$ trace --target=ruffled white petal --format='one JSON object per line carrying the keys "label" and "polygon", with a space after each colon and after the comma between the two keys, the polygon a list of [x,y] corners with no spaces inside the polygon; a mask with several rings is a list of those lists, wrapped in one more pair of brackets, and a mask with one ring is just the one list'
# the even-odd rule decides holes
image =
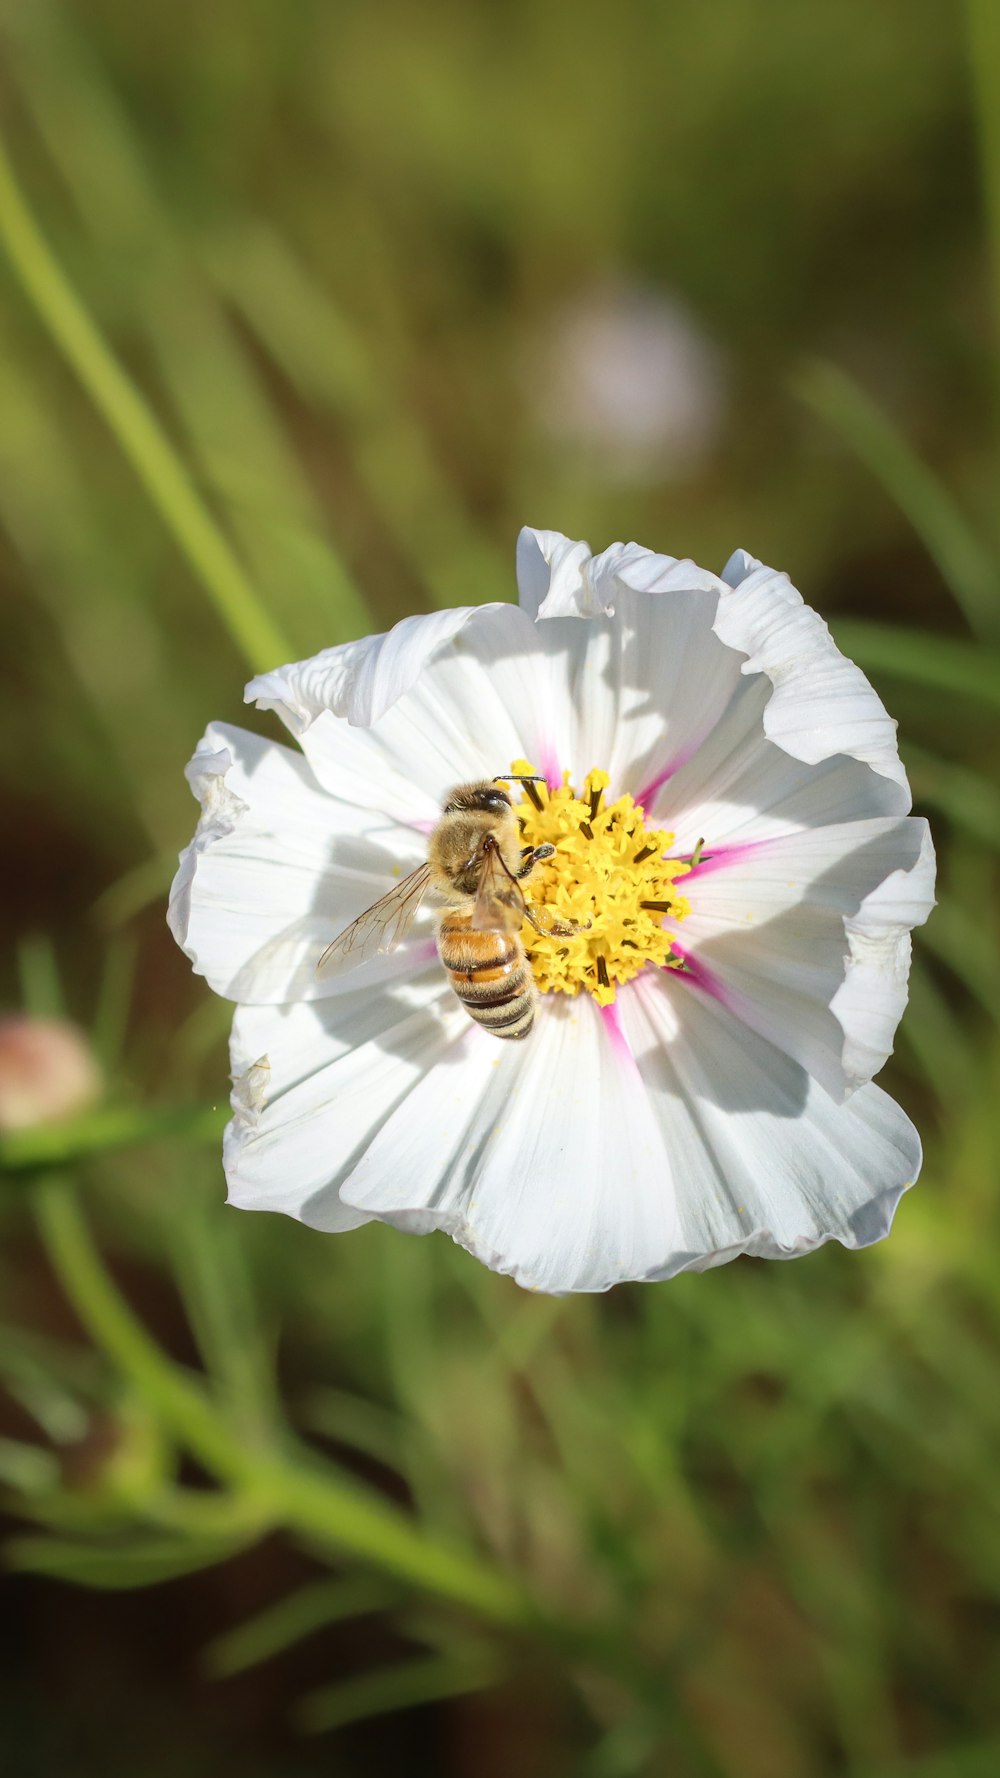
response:
{"label": "ruffled white petal", "polygon": [[839,754],[812,767],[794,759],[763,735],[763,718],[770,690],[764,677],[741,681],[723,716],[696,751],[646,804],[647,817],[675,833],[675,853],[688,855],[701,837],[710,848],[777,837],[824,825],[899,815],[899,787],[858,761]]}
{"label": "ruffled white petal", "polygon": [[849,1081],[872,1079],[891,1052],[895,1029],[907,1003],[910,948],[909,932],[925,920],[934,905],[935,857],[929,829],[923,821],[919,860],[910,870],[896,869],[867,896],[857,914],[844,922],[850,948],[845,979],[830,1005],[844,1032],[843,1067]]}
{"label": "ruffled white petal", "polygon": [[[713,634],[712,624],[722,582],[690,562],[652,555],[635,545],[614,545],[595,559],[586,546],[550,533],[523,530],[518,543],[518,571],[522,608],[538,615],[537,645],[549,662],[548,697],[557,762],[578,781],[595,764],[610,773],[615,795],[626,789],[648,803],[693,754],[718,723],[740,684],[740,659]],[[584,625],[576,620],[585,616],[598,620]]]}
{"label": "ruffled white petal", "polygon": [[455,636],[478,609],[503,609],[502,607],[456,608],[405,618],[390,631],[328,649],[307,660],[278,668],[255,678],[246,686],[245,699],[263,709],[274,709],[294,734],[300,737],[320,714],[327,710],[355,725],[371,726],[413,685],[436,650]]}
{"label": "ruffled white petal", "polygon": [[698,590],[717,596],[720,589],[719,577],[689,561],[655,554],[634,543],[614,543],[595,558],[586,543],[571,540],[557,532],[535,530],[525,526],[518,537],[517,569],[520,603],[533,619],[561,617],[590,618],[613,614],[623,586],[638,591],[667,593]]}
{"label": "ruffled white petal", "polygon": [[840,753],[861,761],[896,786],[898,812],[907,812],[911,801],[907,779],[897,751],[896,726],[861,670],[838,650],[824,621],[805,604],[786,574],[769,569],[740,550],[728,562],[722,576],[732,590],[720,600],[715,627],[723,642],[747,655],[744,674],[765,673],[773,688],[764,713],[765,734],[793,757],[815,765]]}
{"label": "ruffled white petal", "polygon": [[[300,743],[320,785],[361,810],[374,810],[393,820],[425,828],[439,816],[443,796],[455,784],[509,771],[512,760],[526,755],[533,759],[552,752],[547,670],[530,621],[514,606],[485,606],[464,614],[463,625],[438,640],[411,683],[368,728],[351,725],[332,708],[318,705],[320,680],[308,675],[309,662],[296,670],[296,702],[280,711],[297,731]],[[260,681],[253,681],[247,694],[260,697]]]}
{"label": "ruffled white petal", "polygon": [[[594,608],[589,586],[585,586],[583,576],[592,554],[586,542],[576,542],[557,532],[537,530],[525,526],[519,533],[516,548],[516,569],[520,605],[534,622],[539,615],[542,606],[550,596],[562,615],[594,616],[602,607]],[[578,608],[581,602],[586,606],[586,610]]]}
{"label": "ruffled white petal", "polygon": [[[319,789],[305,760],[285,747],[224,724],[210,726],[186,772],[203,809],[193,841],[183,853],[171,892],[168,920],[178,943],[218,993],[248,1003],[305,1000],[350,990],[352,977],[318,981],[315,966],[324,948],[340,930],[423,858],[422,840],[411,832],[335,799]],[[426,960],[429,929],[425,921],[408,946],[365,967],[366,984],[407,974]]]}
{"label": "ruffled white petal", "polygon": [[679,947],[701,979],[738,1018],[798,1062],[837,1100],[867,1081],[886,1061],[906,1002],[910,928],[926,919],[933,904],[934,858],[926,823],[909,816],[823,827],[721,851],[684,881],[692,912],[677,928]]}
{"label": "ruffled white petal", "polygon": [[906,1115],[875,1085],[867,1085],[839,1106],[798,1065],[760,1038],[748,1043],[745,1027],[727,1010],[675,972],[645,972],[621,998],[622,1022],[662,1128],[674,1171],[678,1222],[676,1250],[658,1276],[716,1265],[744,1253],[765,1258],[793,1258],[833,1239],[852,1249],[869,1245],[888,1234],[899,1197],[916,1178],[922,1161],[919,1137]]}
{"label": "ruffled white petal", "polygon": [[464,1034],[468,1021],[445,986],[439,965],[408,982],[376,992],[357,988],[336,1000],[284,1008],[241,1007],[235,1016],[231,1044],[234,1117],[225,1134],[224,1159],[230,1202],[242,1208],[283,1211],[317,1228],[333,1231],[359,1226],[369,1215],[341,1202],[340,1185],[385,1122],[429,1071],[447,1070],[449,1051]]}
{"label": "ruffled white petal", "polygon": [[623,1278],[643,1277],[672,1251],[674,1219],[669,1161],[641,1079],[624,1043],[612,1041],[607,1024],[589,996],[574,1001],[543,1004],[532,1037],[521,1044],[503,1044],[474,1027],[444,1065],[427,1073],[375,1138],[342,1188],[342,1199],[360,1211],[420,1232],[439,1227],[492,1268],[511,1275],[525,1288],[555,1293],[604,1290]]}
{"label": "ruffled white petal", "polygon": [[623,1280],[662,1278],[745,1254],[789,1258],[833,1239],[854,1248],[886,1235],[898,1198],[920,1170],[920,1143],[906,1116],[877,1088],[866,1087],[840,1107],[796,1064],[764,1041],[749,1045],[741,1023],[693,986],[649,974],[622,994],[614,1016],[602,1015],[588,998],[545,1005],[530,1043],[503,1049],[479,1031],[470,1031],[441,1067],[426,1073],[377,1133],[341,1187],[341,1203],[416,1233],[440,1228],[490,1266],[528,1288],[548,1292],[601,1291]]}
{"label": "ruffled white petal", "polygon": [[[679,595],[699,595],[711,609],[710,625],[723,645],[741,657],[740,672],[766,679],[761,720],[765,735],[788,756],[814,766],[841,756],[858,761],[888,782],[885,813],[905,813],[910,807],[909,788],[896,746],[895,725],[861,671],[839,652],[823,620],[806,606],[786,575],[767,568],[740,551],[731,558],[721,578],[688,563],[631,545],[614,544],[595,558],[586,546],[554,532],[522,531],[517,559],[523,607],[539,619],[614,617],[627,631],[630,613],[623,605],[623,592],[654,596],[668,605]],[[637,649],[630,684],[664,710],[659,682]],[[711,699],[714,679],[704,664],[694,664],[700,691]]]}

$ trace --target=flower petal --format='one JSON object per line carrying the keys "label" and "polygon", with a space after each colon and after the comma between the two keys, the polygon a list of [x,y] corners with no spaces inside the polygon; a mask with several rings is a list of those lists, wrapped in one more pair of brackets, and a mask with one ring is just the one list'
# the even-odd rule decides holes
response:
{"label": "flower petal", "polygon": [[678,946],[702,980],[732,1013],[799,1063],[837,1100],[872,1078],[891,1053],[893,1036],[906,1003],[910,928],[926,919],[933,904],[934,858],[926,823],[909,816],[825,827],[722,850],[684,879],[692,913],[678,926]]}
{"label": "flower petal", "polygon": [[[838,650],[823,620],[806,606],[786,575],[765,567],[741,551],[734,554],[720,578],[690,562],[656,554],[633,544],[614,544],[594,558],[587,545],[551,532],[524,530],[518,542],[518,576],[523,608],[540,619],[619,617],[623,639],[636,618],[623,602],[625,593],[662,597],[668,608],[680,597],[695,605],[702,599],[712,614],[707,619],[719,640],[739,657],[742,675],[762,675],[761,720],[765,735],[788,756],[814,766],[840,756],[859,761],[889,783],[883,787],[884,813],[905,813],[910,807],[909,788],[896,746],[895,725],[863,673]],[[706,653],[691,661],[688,688],[714,705],[718,716],[724,706],[716,704],[718,659]],[[650,691],[652,704],[664,718],[670,705],[661,695],[660,660],[643,673],[643,652],[636,648],[632,686]],[[664,764],[650,774],[657,787],[691,755],[689,746],[679,755],[673,743],[664,745]],[[655,630],[666,614],[659,608],[650,620]]]}
{"label": "flower petal", "polygon": [[845,1033],[843,1064],[848,1081],[871,1079],[891,1052],[895,1030],[907,1002],[910,955],[909,930],[924,922],[934,905],[935,857],[928,825],[923,821],[920,856],[911,870],[896,870],[866,898],[856,916],[844,921],[850,948],[846,977],[830,1005]]}
{"label": "flower petal", "polygon": [[813,766],[800,762],[765,737],[763,724],[771,687],[763,675],[741,681],[723,716],[694,753],[646,803],[647,817],[674,832],[676,855],[686,855],[702,837],[711,851],[722,844],[745,843],[827,825],[901,814],[899,786],[859,761],[838,754]]}
{"label": "flower petal", "polygon": [[333,1231],[360,1226],[370,1216],[340,1202],[339,1187],[379,1129],[429,1071],[448,1071],[448,1053],[469,1023],[446,988],[439,965],[406,984],[376,992],[356,989],[336,1001],[282,1008],[238,1008],[231,1039],[234,1117],[226,1131],[224,1158],[230,1201],[242,1208],[284,1211],[317,1228]]}
{"label": "flower petal", "polygon": [[614,543],[595,558],[586,542],[574,541],[557,532],[536,530],[525,526],[519,535],[517,547],[517,569],[520,603],[533,619],[560,617],[590,618],[613,614],[623,586],[645,592],[701,591],[719,595],[720,578],[689,560],[655,554],[634,543]]}
{"label": "flower petal", "polygon": [[[463,624],[424,655],[410,685],[366,728],[354,726],[332,707],[320,707],[315,685],[322,679],[320,655],[314,683],[310,662],[297,669],[297,703],[280,711],[294,728],[318,781],[339,798],[398,821],[425,827],[438,817],[443,796],[454,784],[508,771],[512,760],[525,754],[532,759],[551,751],[546,671],[530,621],[514,606],[490,605],[466,613]],[[253,681],[247,692],[259,697],[260,681]],[[308,712],[307,722],[295,712]]]}
{"label": "flower petal", "polygon": [[245,701],[276,711],[294,734],[300,737],[321,713],[329,711],[355,725],[370,727],[416,682],[427,662],[442,644],[452,639],[477,612],[502,606],[449,609],[403,619],[389,631],[325,650],[311,658],[259,675],[246,686]]}
{"label": "flower petal", "polygon": [[[594,559],[587,546],[554,533],[523,530],[518,541],[518,572],[522,608],[538,615],[537,644],[549,660],[548,694],[558,762],[578,780],[594,765],[609,771],[616,794],[628,790],[645,803],[687,761],[719,721],[740,684],[741,659],[715,637],[712,626],[722,582],[690,562],[651,554],[635,545],[616,544]],[[580,625],[580,616],[597,620]]]}
{"label": "flower petal", "polygon": [[764,713],[764,729],[769,738],[795,758],[814,764],[840,754],[863,761],[896,787],[898,812],[907,812],[911,803],[907,779],[897,751],[896,725],[860,669],[840,653],[824,621],[806,605],[786,574],[771,570],[739,550],[727,564],[722,577],[732,590],[720,599],[715,628],[723,642],[747,655],[744,674],[765,673],[773,688]]}
{"label": "flower petal", "polygon": [[622,1279],[642,1277],[663,1264],[675,1245],[670,1161],[634,1060],[587,995],[570,1003],[542,1004],[532,1037],[523,1043],[504,1045],[475,1028],[447,1065],[426,1075],[397,1114],[387,1120],[343,1187],[342,1199],[364,1212],[418,1231],[441,1228],[492,1268],[511,1275],[526,1288],[554,1293],[603,1290]]}
{"label": "flower petal", "polygon": [[584,541],[574,541],[557,532],[522,527],[516,544],[516,568],[520,606],[535,622],[550,595],[553,601],[551,610],[563,615],[595,616],[589,589],[584,583],[583,570],[593,554]]}
{"label": "flower petal", "polygon": [[[168,920],[178,943],[218,993],[246,1002],[281,1002],[329,996],[358,986],[354,976],[319,981],[315,963],[336,933],[422,860],[422,842],[409,831],[360,812],[319,789],[306,762],[286,747],[220,723],[209,728],[186,772],[203,809],[193,841],[183,853],[171,892]],[[403,975],[426,963],[427,923],[398,952],[365,966],[365,983]]]}
{"label": "flower petal", "polygon": [[850,1248],[864,1247],[886,1236],[900,1195],[916,1179],[921,1163],[920,1139],[905,1113],[875,1085],[865,1086],[839,1106],[798,1065],[762,1039],[748,1044],[744,1025],[677,972],[645,972],[622,997],[622,1023],[659,1118],[675,1172],[678,1207],[677,1249],[658,1276],[716,1265],[743,1253],[768,1258],[793,1258],[833,1239]]}

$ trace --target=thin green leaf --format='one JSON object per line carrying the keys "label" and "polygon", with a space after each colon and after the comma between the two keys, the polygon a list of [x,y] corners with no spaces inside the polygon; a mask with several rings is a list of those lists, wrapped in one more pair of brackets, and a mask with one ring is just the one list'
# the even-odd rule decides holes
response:
{"label": "thin green leaf", "polygon": [[309,1693],[294,1705],[293,1716],[297,1727],[305,1733],[318,1734],[388,1713],[481,1690],[496,1682],[500,1675],[499,1667],[483,1662],[470,1663],[445,1657],[432,1657],[380,1670]]}
{"label": "thin green leaf", "polygon": [[138,949],[137,940],[132,936],[114,935],[106,948],[92,1031],[93,1046],[105,1070],[111,1072],[117,1068],[122,1058],[131,1007]]}
{"label": "thin green leaf", "polygon": [[818,361],[805,365],[796,379],[797,392],[810,407],[838,433],[881,484],[921,538],[974,633],[988,640],[1000,635],[1000,564],[961,512],[943,484],[918,457],[900,432],[855,381],[833,365]]}
{"label": "thin green leaf", "polygon": [[901,1049],[911,1053],[941,1104],[958,1106],[979,1088],[981,1071],[976,1041],[929,972],[918,959],[911,969],[907,1015],[901,1027],[898,1042]]}
{"label": "thin green leaf", "polygon": [[209,1202],[204,1192],[188,1192],[173,1226],[171,1243],[184,1304],[206,1369],[217,1385],[233,1418],[248,1437],[271,1439],[280,1418],[274,1381],[274,1337],[263,1323],[245,1258],[239,1219],[219,1216],[217,1202]]}
{"label": "thin green leaf", "polygon": [[25,1495],[41,1495],[57,1488],[60,1478],[60,1468],[58,1460],[52,1452],[42,1447],[11,1439],[0,1438],[0,1483]]}
{"label": "thin green leaf", "polygon": [[852,619],[837,620],[831,626],[839,647],[865,670],[904,679],[946,693],[975,699],[994,709],[1000,709],[1000,652],[949,636]]}
{"label": "thin green leaf", "polygon": [[177,854],[173,851],[144,860],[121,875],[103,891],[92,906],[92,914],[102,927],[115,931],[153,903],[165,899],[177,867]]}
{"label": "thin green leaf", "polygon": [[992,780],[983,774],[941,759],[907,741],[903,751],[916,802],[942,810],[952,822],[995,850],[1000,850],[1000,791]]}
{"label": "thin green leaf", "polygon": [[980,921],[954,900],[946,898],[938,907],[922,935],[922,942],[951,968],[990,1017],[995,1020],[1000,1016],[1000,946],[992,923]]}
{"label": "thin green leaf", "polygon": [[346,321],[329,295],[275,232],[256,221],[246,221],[206,244],[208,267],[218,286],[290,381],[310,400],[351,424],[349,441],[366,494],[432,602],[444,605],[510,597],[510,568],[471,519],[418,423],[406,412],[400,391],[392,389],[369,353],[363,335]]}
{"label": "thin green leaf", "polygon": [[990,262],[995,331],[994,348],[1000,352],[1000,13],[994,0],[965,0],[973,92],[980,147],[979,157]]}
{"label": "thin green leaf", "polygon": [[310,1391],[299,1406],[299,1419],[307,1429],[374,1458],[388,1467],[402,1470],[405,1464],[407,1444],[412,1435],[412,1428],[401,1416],[347,1392],[329,1387],[322,1387]]}
{"label": "thin green leaf", "polygon": [[27,12],[14,6],[5,22],[18,51],[12,62],[27,104],[59,173],[104,257],[124,265],[117,293],[156,354],[166,387],[187,430],[204,478],[225,506],[231,527],[255,573],[302,645],[331,640],[330,626],[342,639],[371,628],[365,605],[323,528],[323,511],[285,433],[249,352],[182,240],[147,171],[144,143],[72,13],[39,1]]}
{"label": "thin green leaf", "polygon": [[105,1268],[72,1193],[63,1184],[48,1178],[36,1193],[39,1224],[51,1261],[84,1325],[140,1389],[152,1412],[216,1475],[300,1534],[351,1552],[363,1560],[504,1624],[523,1624],[533,1611],[521,1587],[475,1552],[427,1535],[414,1519],[359,1482],[344,1480],[302,1448],[262,1449],[256,1440],[243,1441],[197,1378],[172,1362],[135,1316]]}
{"label": "thin green leaf", "polygon": [[29,1015],[39,1018],[57,1018],[65,1015],[66,1008],[53,941],[49,934],[36,934],[21,941],[17,948],[17,963],[24,1009]]}
{"label": "thin green leaf", "polygon": [[245,1623],[213,1640],[203,1651],[203,1665],[213,1677],[228,1677],[269,1660],[328,1624],[383,1610],[399,1596],[395,1589],[376,1577],[356,1577],[344,1579],[319,1580],[306,1586]]}
{"label": "thin green leaf", "polygon": [[106,1107],[62,1123],[0,1134],[0,1174],[47,1171],[52,1168],[66,1166],[98,1154],[168,1139],[176,1139],[202,1142],[219,1141],[228,1116],[228,1108],[201,1106],[160,1107]]}
{"label": "thin green leaf", "polygon": [[99,1590],[131,1590],[175,1578],[225,1561],[241,1547],[240,1540],[219,1539],[202,1542],[189,1539],[149,1538],[136,1537],[119,1545],[90,1545],[45,1537],[27,1536],[12,1539],[5,1547],[6,1566],[15,1570],[40,1574]]}
{"label": "thin green leaf", "polygon": [[26,295],[118,441],[230,633],[252,667],[260,671],[288,658],[291,652],[280,631],[263,608],[231,546],[196,493],[191,478],[146,401],[119,364],[46,243],[21,192],[6,152],[0,143],[0,239]]}
{"label": "thin green leaf", "polygon": [[860,1773],[859,1778],[994,1778],[1000,1767],[1000,1737],[992,1737],[988,1740],[964,1746],[951,1746],[944,1752],[873,1768],[869,1766]]}

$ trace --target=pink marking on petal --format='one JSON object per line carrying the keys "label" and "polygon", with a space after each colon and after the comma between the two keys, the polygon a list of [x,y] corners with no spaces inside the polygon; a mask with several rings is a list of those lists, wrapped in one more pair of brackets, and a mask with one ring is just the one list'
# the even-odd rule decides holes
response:
{"label": "pink marking on petal", "polygon": [[723,1005],[728,1006],[728,998],[722,983],[698,958],[674,943],[672,947],[674,955],[680,959],[685,967],[681,970],[668,970],[669,975],[696,987],[709,994]]}
{"label": "pink marking on petal", "polygon": [[696,749],[696,744],[692,744],[687,748],[682,750],[645,786],[634,794],[634,801],[644,808],[648,807],[655,799],[662,787],[689,761]]}
{"label": "pink marking on petal", "polygon": [[769,839],[717,846],[708,846],[709,856],[705,857],[680,880],[685,885],[696,877],[724,868],[740,864],[747,858],[774,843]]}
{"label": "pink marking on petal", "polygon": [[405,825],[413,830],[425,835],[429,835],[438,824],[437,820],[415,819],[405,823]]}
{"label": "pink marking on petal", "polygon": [[555,749],[550,746],[544,749],[538,758],[538,769],[545,779],[550,790],[559,789],[562,784],[562,774]]}
{"label": "pink marking on petal", "polygon": [[599,1011],[612,1047],[618,1057],[631,1063],[634,1059],[631,1045],[621,1023],[620,1013],[616,1004],[599,1006]]}

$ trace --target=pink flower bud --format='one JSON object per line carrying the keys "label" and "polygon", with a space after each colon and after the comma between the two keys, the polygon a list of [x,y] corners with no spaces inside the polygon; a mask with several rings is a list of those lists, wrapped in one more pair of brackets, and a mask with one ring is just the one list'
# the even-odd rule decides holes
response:
{"label": "pink flower bud", "polygon": [[65,1020],[15,1015],[0,1019],[0,1131],[9,1132],[63,1119],[87,1107],[98,1098],[102,1089],[102,1077],[84,1035],[76,1026]]}

